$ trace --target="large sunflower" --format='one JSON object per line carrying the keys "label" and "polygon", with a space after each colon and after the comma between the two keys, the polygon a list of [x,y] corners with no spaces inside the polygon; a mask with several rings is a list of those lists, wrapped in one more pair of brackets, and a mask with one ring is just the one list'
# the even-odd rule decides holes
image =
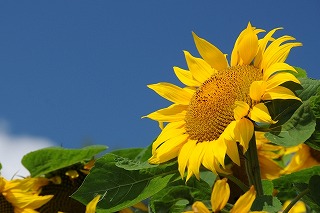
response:
{"label": "large sunflower", "polygon": [[276,99],[298,99],[292,91],[281,85],[288,81],[300,83],[290,72],[296,72],[294,68],[286,63],[284,63],[292,47],[303,45],[297,42],[289,42],[296,39],[286,35],[275,39],[271,36],[280,28],[273,29],[259,40],[258,33],[265,31],[253,27],[249,23],[246,29],[241,32],[235,43],[231,58],[231,65],[229,66],[226,56],[215,46],[193,33],[195,44],[202,58],[194,57],[188,52],[184,50],[188,71],[174,66],[174,71],[179,80],[187,86],[182,88],[169,83],[158,83],[147,86],[163,97],[174,104],[144,116],[157,121],[161,124],[167,123],[158,137],[153,143],[152,156],[149,160],[150,163],[158,164],[178,157],[179,171],[183,178],[186,168],[188,169],[187,181],[193,174],[198,178],[201,164],[208,169],[214,172],[223,172],[225,156],[228,155],[233,162],[240,164],[237,142],[239,142],[245,153],[254,131],[254,122],[265,123],[274,123],[270,116],[267,108],[264,104],[265,101]]}

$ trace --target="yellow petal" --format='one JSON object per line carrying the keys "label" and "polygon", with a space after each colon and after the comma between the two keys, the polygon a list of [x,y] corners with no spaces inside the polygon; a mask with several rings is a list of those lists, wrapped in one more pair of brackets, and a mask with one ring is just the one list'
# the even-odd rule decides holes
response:
{"label": "yellow petal", "polygon": [[249,95],[250,93],[250,98],[255,101],[260,101],[265,92],[267,85],[268,84],[264,81],[255,81],[251,83],[250,88]]}
{"label": "yellow petal", "polygon": [[240,56],[243,61],[243,64],[249,65],[253,60],[257,53],[258,49],[258,38],[255,32],[254,33],[254,28],[252,27],[250,23],[249,23],[247,28],[241,40],[238,45],[238,51]]}
{"label": "yellow petal", "polygon": [[264,69],[263,76],[263,80],[266,81],[267,81],[270,76],[271,76],[276,72],[286,70],[290,71],[297,72],[293,67],[285,63],[275,63],[273,64],[265,70]]}
{"label": "yellow petal", "polygon": [[266,91],[262,98],[262,100],[267,100],[284,99],[295,99],[301,101],[301,99],[297,97],[296,96],[290,89],[280,86],[278,86],[278,87],[270,89],[271,90]]}
{"label": "yellow petal", "polygon": [[281,44],[287,41],[294,40],[296,39],[290,36],[282,36],[277,39],[270,44],[266,50],[263,56],[263,58],[261,63],[261,67],[264,71],[265,70],[273,64],[285,61],[289,53],[291,48],[303,45],[300,43],[289,43]]}
{"label": "yellow petal", "polygon": [[262,103],[258,103],[260,104],[255,105],[252,109],[249,114],[250,119],[251,119],[257,122],[267,123],[272,124],[276,123],[276,121],[273,121],[269,113],[268,108]]}
{"label": "yellow petal", "polygon": [[239,120],[244,117],[247,116],[250,108],[250,106],[246,103],[242,101],[236,101],[235,104],[234,115],[235,120]]}
{"label": "yellow petal", "polygon": [[39,196],[36,194],[29,193],[21,190],[10,190],[4,194],[7,201],[11,203],[14,206],[21,208],[27,208],[36,209],[40,207],[49,201],[53,198],[53,195]]}
{"label": "yellow petal", "polygon": [[196,213],[210,213],[209,209],[201,202],[200,201],[196,201],[192,206],[193,212]]}
{"label": "yellow petal", "polygon": [[256,192],[253,186],[251,186],[251,187],[244,195],[240,196],[240,197],[234,205],[230,212],[231,213],[249,213],[251,207],[256,197]]}
{"label": "yellow petal", "polygon": [[150,163],[161,163],[166,162],[178,156],[178,154],[180,151],[183,145],[186,143],[189,136],[190,135],[184,134],[183,135],[179,135],[175,137],[169,139],[163,143],[157,148],[153,154],[153,155],[149,160]]}
{"label": "yellow petal", "polygon": [[169,106],[169,107],[161,109],[142,117],[143,118],[147,117],[148,118],[156,121],[163,122],[174,122],[184,120],[184,118],[185,118],[188,106],[184,105],[177,104],[173,104]]}
{"label": "yellow petal", "polygon": [[283,72],[281,73],[277,73],[270,78],[268,79],[267,84],[266,90],[268,90],[278,86],[286,82],[292,81],[298,84],[300,84],[300,82],[295,76],[290,73],[287,73]]}
{"label": "yellow petal", "polygon": [[252,137],[254,132],[254,128],[253,123],[249,120],[245,118],[240,119],[242,120],[237,121],[236,129],[235,130],[236,138],[243,147],[245,153],[247,151],[249,143]]}
{"label": "yellow petal", "polygon": [[197,143],[192,152],[189,159],[188,167],[196,177],[199,181],[200,177],[199,172],[200,166],[203,158],[204,152],[204,148],[205,150],[208,146],[208,144],[202,143]]}
{"label": "yellow petal", "polygon": [[205,149],[204,152],[202,163],[204,167],[210,170],[215,173],[216,173],[215,166],[214,168],[215,158],[214,153],[212,149],[211,150],[211,146],[207,143],[210,143],[211,142],[203,142],[201,143],[206,143],[208,144],[208,148]]}
{"label": "yellow petal", "polygon": [[210,78],[216,71],[206,62],[203,59],[194,57],[188,52],[186,51],[184,51],[185,56],[187,64],[189,69],[192,74],[193,78],[202,83],[206,80]]}
{"label": "yellow petal", "polygon": [[223,138],[219,138],[218,140],[211,141],[209,142],[209,146],[206,148],[210,149],[209,148],[213,150],[214,154],[215,157],[222,166],[225,167],[224,162],[225,157],[227,149],[227,147]]}
{"label": "yellow petal", "polygon": [[223,209],[227,202],[229,198],[230,194],[230,188],[226,178],[221,179],[223,180],[218,180],[215,182],[213,190],[211,196],[211,200],[212,210],[215,212],[217,212]]}
{"label": "yellow petal", "polygon": [[184,105],[188,105],[192,97],[192,95],[186,91],[179,87],[175,85],[168,83],[162,82],[164,83],[160,83],[148,85],[149,88],[153,90],[158,94],[164,98],[170,101],[175,103]]}
{"label": "yellow petal", "polygon": [[143,211],[148,212],[148,208],[144,203],[140,202],[132,206],[135,208],[139,209]]}
{"label": "yellow petal", "polygon": [[227,68],[228,67],[228,63],[224,54],[216,47],[207,41],[199,37],[193,32],[192,32],[195,43],[199,53],[204,60],[213,68],[216,70],[223,70]]}
{"label": "yellow petal", "polygon": [[176,75],[179,80],[183,83],[188,86],[194,87],[198,87],[202,84],[201,83],[194,79],[191,72],[180,68],[179,67],[175,67],[173,68]]}
{"label": "yellow petal", "polygon": [[197,141],[195,140],[188,140],[186,144],[182,147],[178,156],[178,169],[182,178],[184,177],[184,175],[185,169],[188,163],[189,159],[190,156],[196,145]]}
{"label": "yellow petal", "polygon": [[86,212],[84,213],[94,213],[96,212],[96,208],[97,204],[98,203],[101,196],[102,195],[96,195],[94,199],[90,201],[86,207]]}
{"label": "yellow petal", "polygon": [[167,124],[155,141],[153,142],[152,147],[152,152],[156,152],[155,151],[161,144],[169,139],[185,133],[185,131],[184,127],[185,123],[184,121],[179,121],[181,122],[174,122]]}
{"label": "yellow petal", "polygon": [[233,162],[237,164],[239,167],[240,165],[240,160],[238,148],[237,143],[234,141],[225,140],[225,141],[227,148],[227,154]]}
{"label": "yellow petal", "polygon": [[256,67],[260,67],[262,58],[262,56],[268,43],[268,42],[273,40],[272,37],[272,36],[275,32],[276,31],[280,29],[283,29],[281,28],[276,28],[267,33],[265,37],[259,40],[259,49],[257,55],[254,60],[254,66]]}

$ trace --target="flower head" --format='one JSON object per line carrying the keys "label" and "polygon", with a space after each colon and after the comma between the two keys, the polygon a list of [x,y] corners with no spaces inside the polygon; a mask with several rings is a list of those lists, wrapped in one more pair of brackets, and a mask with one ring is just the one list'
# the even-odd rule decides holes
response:
{"label": "flower head", "polygon": [[168,83],[158,83],[147,86],[153,90],[161,96],[174,103],[168,107],[159,110],[144,116],[157,121],[161,124],[168,123],[154,142],[152,148],[152,156],[148,162],[156,164],[165,162],[178,157],[179,171],[182,178],[187,168],[187,181],[193,174],[199,179],[199,169],[201,165],[214,172],[226,172],[224,160],[227,154],[235,164],[240,164],[237,142],[243,147],[243,152],[247,151],[249,142],[254,132],[254,122],[272,124],[276,122],[272,119],[264,102],[276,99],[294,99],[299,100],[291,90],[281,85],[288,81],[300,83],[296,77],[289,72],[296,72],[293,67],[284,63],[292,47],[301,46],[299,42],[289,42],[296,39],[290,36],[284,36],[274,39],[273,35],[280,27],[270,31],[260,40],[257,35],[264,30],[254,28],[250,24],[241,32],[235,43],[231,57],[231,65],[230,67],[225,55],[215,46],[193,33],[195,44],[202,58],[193,57],[189,52],[184,51],[188,70],[174,67],[174,72],[178,78],[185,86],[181,87]]}

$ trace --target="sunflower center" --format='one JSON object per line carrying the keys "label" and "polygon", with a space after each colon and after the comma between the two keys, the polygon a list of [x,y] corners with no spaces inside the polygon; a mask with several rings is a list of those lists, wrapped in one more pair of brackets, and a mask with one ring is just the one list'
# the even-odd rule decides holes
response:
{"label": "sunflower center", "polygon": [[186,123],[186,130],[190,137],[190,139],[197,140],[200,142],[205,141],[210,141],[218,139],[228,125],[234,120],[233,111],[235,101],[243,101],[247,103],[251,106],[252,105],[252,101],[249,95],[250,86],[253,81],[262,80],[262,73],[260,69],[250,65],[242,65],[240,66],[234,66],[218,72],[219,73],[213,75],[200,86],[192,98],[189,105],[185,119]]}

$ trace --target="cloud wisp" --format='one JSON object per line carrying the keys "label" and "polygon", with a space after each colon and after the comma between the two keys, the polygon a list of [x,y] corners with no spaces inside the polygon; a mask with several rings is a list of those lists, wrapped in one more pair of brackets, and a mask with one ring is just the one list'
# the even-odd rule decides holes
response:
{"label": "cloud wisp", "polygon": [[25,169],[21,163],[21,160],[24,155],[32,151],[51,146],[56,145],[48,139],[41,137],[26,135],[12,135],[4,125],[0,125],[0,163],[2,164],[1,175],[7,179],[15,178],[20,176],[24,177],[29,175],[29,171]]}

